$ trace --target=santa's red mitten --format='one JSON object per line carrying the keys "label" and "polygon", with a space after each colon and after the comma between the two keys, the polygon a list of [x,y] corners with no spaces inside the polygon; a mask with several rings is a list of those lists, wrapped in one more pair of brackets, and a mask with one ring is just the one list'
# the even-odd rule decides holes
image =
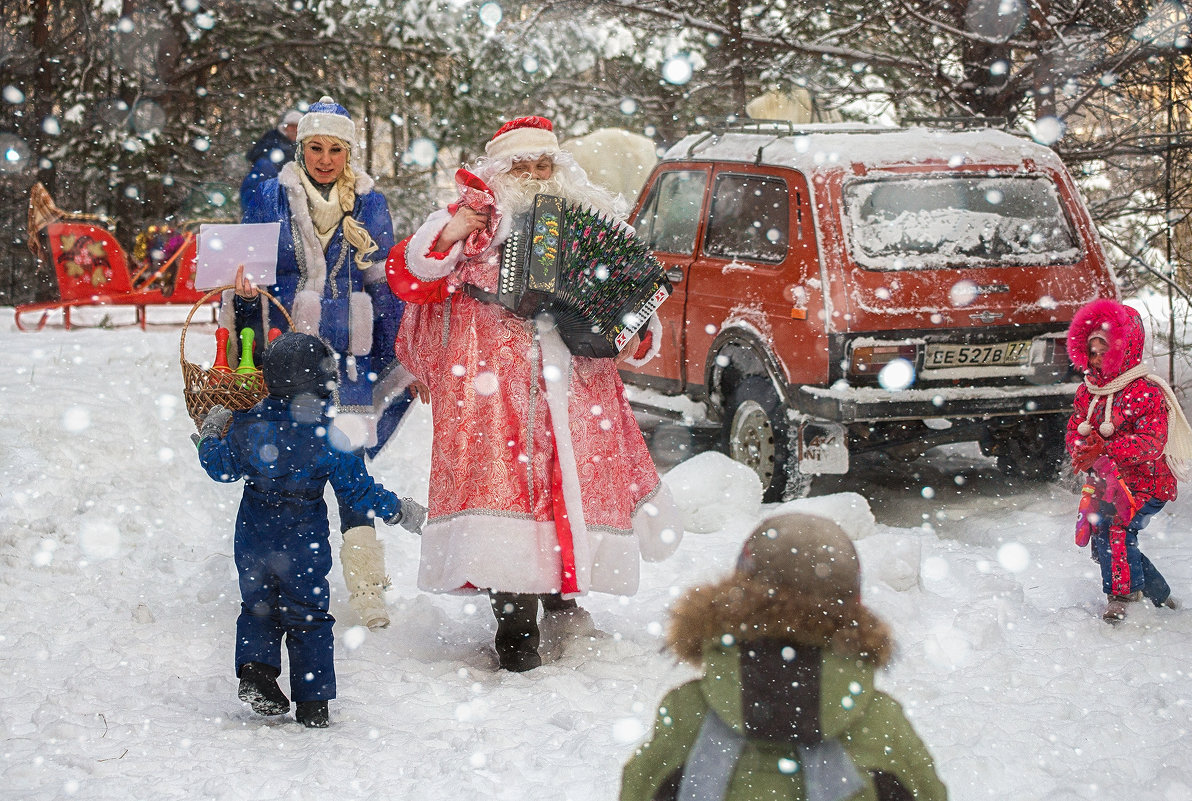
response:
{"label": "santa's red mitten", "polygon": [[466,207],[476,211],[487,212],[488,222],[484,228],[474,231],[465,238],[462,251],[465,258],[472,258],[478,255],[488,247],[495,235],[500,216],[495,205],[495,195],[483,180],[466,169],[460,167],[456,173],[456,181],[460,194],[458,200],[447,207],[448,213],[454,216],[460,207]]}

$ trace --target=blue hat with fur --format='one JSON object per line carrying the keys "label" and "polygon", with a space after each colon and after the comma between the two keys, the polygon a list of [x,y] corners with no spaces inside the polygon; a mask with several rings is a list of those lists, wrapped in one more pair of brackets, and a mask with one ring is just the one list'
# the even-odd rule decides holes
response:
{"label": "blue hat with fur", "polygon": [[329,96],[323,96],[318,102],[311,105],[298,124],[297,141],[300,142],[309,137],[318,135],[334,137],[345,141],[353,148],[356,144],[356,129],[347,109],[337,103]]}

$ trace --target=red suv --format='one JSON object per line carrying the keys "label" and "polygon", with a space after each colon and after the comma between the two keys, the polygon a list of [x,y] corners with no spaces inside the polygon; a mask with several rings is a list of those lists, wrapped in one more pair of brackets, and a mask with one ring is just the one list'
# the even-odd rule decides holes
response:
{"label": "red suv", "polygon": [[1009,474],[1038,478],[1054,476],[1063,455],[1062,430],[1077,384],[1066,357],[1063,337],[1074,310],[1097,297],[1117,297],[1116,283],[1089,214],[1070,176],[1054,151],[997,129],[953,132],[868,126],[755,124],[739,130],[688,136],[669,150],[644,187],[631,221],[668,271],[675,293],[659,310],[664,332],[661,355],[643,367],[621,372],[635,408],[670,416],[685,404],[686,423],[717,432],[722,450],[759,473],[769,501],[805,496],[813,475],[848,472],[850,454],[878,451],[909,460],[938,444],[973,440]]}

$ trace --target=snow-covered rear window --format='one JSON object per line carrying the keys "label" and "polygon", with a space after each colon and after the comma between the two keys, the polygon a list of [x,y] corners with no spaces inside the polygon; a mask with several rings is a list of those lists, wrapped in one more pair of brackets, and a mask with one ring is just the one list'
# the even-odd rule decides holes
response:
{"label": "snow-covered rear window", "polygon": [[845,188],[845,203],[852,231],[851,247],[854,260],[863,267],[882,270],[926,269],[956,266],[994,266],[1006,264],[1042,265],[1075,262],[1080,254],[1078,243],[1061,205],[1055,183],[1041,175],[1006,175],[1002,176],[919,176],[854,181]]}

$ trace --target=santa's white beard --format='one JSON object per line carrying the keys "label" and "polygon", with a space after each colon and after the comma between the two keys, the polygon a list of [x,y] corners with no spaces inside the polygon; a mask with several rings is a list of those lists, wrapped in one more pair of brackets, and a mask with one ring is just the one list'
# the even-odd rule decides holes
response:
{"label": "santa's white beard", "polygon": [[495,194],[498,206],[504,213],[515,216],[530,211],[536,194],[544,194],[571,199],[560,173],[557,172],[549,178],[544,180],[529,178],[517,177],[510,173],[503,173],[492,178],[490,184]]}
{"label": "santa's white beard", "polygon": [[488,182],[494,192],[498,206],[503,213],[514,216],[530,211],[536,194],[545,194],[563,198],[573,204],[586,208],[614,219],[624,219],[626,209],[621,208],[620,200],[563,165],[556,164],[556,169],[550,178],[543,180],[515,176],[509,171],[490,176]]}

